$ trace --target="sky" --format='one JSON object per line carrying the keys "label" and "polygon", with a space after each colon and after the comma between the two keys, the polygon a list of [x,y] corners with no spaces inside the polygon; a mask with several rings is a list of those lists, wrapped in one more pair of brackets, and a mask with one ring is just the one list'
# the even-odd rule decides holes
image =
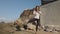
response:
{"label": "sky", "polygon": [[0,21],[10,21],[18,19],[20,15],[23,11],[23,10],[27,8],[31,9],[36,6],[39,5],[41,5],[41,1],[39,0],[0,0]]}

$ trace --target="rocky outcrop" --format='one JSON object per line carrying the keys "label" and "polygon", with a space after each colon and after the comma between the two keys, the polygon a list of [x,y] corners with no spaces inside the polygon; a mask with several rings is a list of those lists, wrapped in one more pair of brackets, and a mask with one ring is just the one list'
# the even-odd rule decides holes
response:
{"label": "rocky outcrop", "polygon": [[25,10],[24,10],[22,14],[21,13],[20,18],[23,18],[25,21],[25,19],[29,19],[33,18],[33,9],[27,9]]}
{"label": "rocky outcrop", "polygon": [[[24,10],[20,16],[15,22],[15,24],[20,25],[18,26],[23,27],[25,25],[29,26],[28,27],[29,28],[34,27],[36,26],[31,24],[29,25],[27,25],[28,21],[34,17],[33,13],[33,9],[26,9],[28,10]],[[31,27],[30,26],[31,25]]]}

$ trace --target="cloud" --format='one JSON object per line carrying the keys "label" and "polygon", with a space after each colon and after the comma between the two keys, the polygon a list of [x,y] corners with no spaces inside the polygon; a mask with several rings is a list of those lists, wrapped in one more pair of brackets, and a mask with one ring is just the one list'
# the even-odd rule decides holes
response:
{"label": "cloud", "polygon": [[7,18],[3,17],[0,17],[0,20],[5,20]]}
{"label": "cloud", "polygon": [[15,19],[4,17],[0,17],[0,22],[4,21],[5,22],[13,22],[14,20]]}
{"label": "cloud", "polygon": [[4,17],[0,17],[0,21],[5,21],[7,19]]}

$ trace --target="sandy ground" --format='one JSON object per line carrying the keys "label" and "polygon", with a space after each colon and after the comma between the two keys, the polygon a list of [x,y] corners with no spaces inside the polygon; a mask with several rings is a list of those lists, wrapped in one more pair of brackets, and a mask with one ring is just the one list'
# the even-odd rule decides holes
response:
{"label": "sandy ground", "polygon": [[[8,24],[0,24],[0,34],[35,34],[35,32],[31,30],[27,30],[21,31],[15,31],[16,29],[14,31],[14,27],[12,27]],[[60,34],[60,31],[59,33],[53,32],[48,32],[41,30],[36,32],[38,33],[36,34]]]}
{"label": "sandy ground", "polygon": [[[11,34],[35,34],[35,32],[33,31],[16,31]],[[37,34],[60,34],[60,33],[49,32],[41,31],[43,30],[39,31],[38,30]]]}

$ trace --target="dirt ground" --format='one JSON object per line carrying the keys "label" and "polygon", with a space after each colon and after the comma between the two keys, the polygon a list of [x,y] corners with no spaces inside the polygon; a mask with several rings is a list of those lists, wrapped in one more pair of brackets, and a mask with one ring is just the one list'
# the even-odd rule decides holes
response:
{"label": "dirt ground", "polygon": [[[35,32],[31,30],[27,30],[19,31],[14,30],[14,27],[11,27],[10,24],[0,24],[0,34],[35,34]],[[59,33],[53,32],[48,32],[41,30],[36,32],[38,33],[36,34],[60,34],[60,31]]]}
{"label": "dirt ground", "polygon": [[[35,34],[35,32],[33,31],[16,31],[11,34]],[[42,31],[38,31],[37,34],[60,34],[60,33],[55,33],[57,32],[53,33],[55,32],[47,32],[40,30]]]}

